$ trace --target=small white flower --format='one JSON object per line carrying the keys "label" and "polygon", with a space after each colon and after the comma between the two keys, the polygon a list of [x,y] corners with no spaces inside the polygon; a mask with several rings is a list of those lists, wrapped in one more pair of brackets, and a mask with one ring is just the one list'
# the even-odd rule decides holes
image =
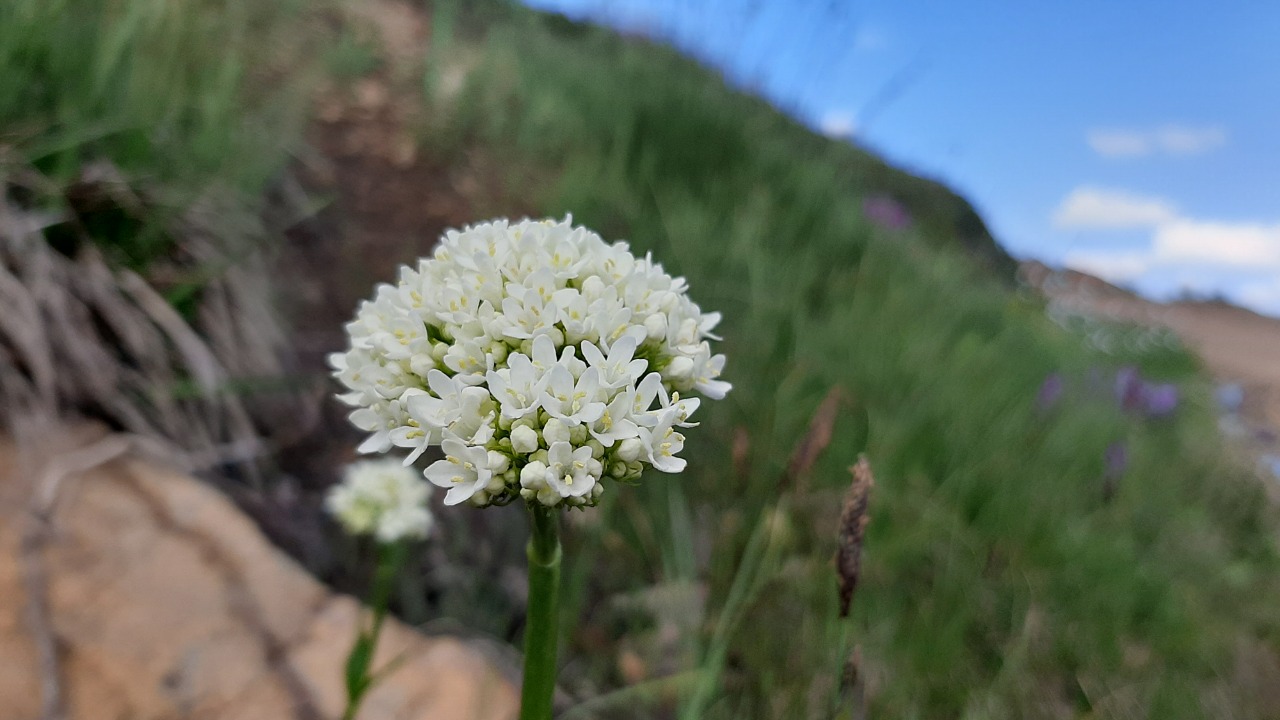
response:
{"label": "small white flower", "polygon": [[575,426],[585,422],[593,422],[601,416],[606,405],[600,401],[601,393],[598,370],[589,367],[576,382],[570,370],[558,363],[547,375],[548,381],[541,400],[541,405],[551,417],[562,421],[569,426]]}
{"label": "small white flower", "polygon": [[607,348],[607,356],[593,343],[586,341],[582,344],[583,355],[589,366],[598,370],[601,386],[611,389],[632,386],[643,373],[649,362],[644,359],[633,359],[637,346],[636,338],[632,335],[626,335]]}
{"label": "small white flower", "polygon": [[634,402],[634,390],[629,389],[618,393],[610,402],[597,420],[589,424],[589,433],[605,447],[610,447],[618,441],[636,437],[639,433],[638,425],[632,418]]}
{"label": "small white flower", "polygon": [[537,411],[543,398],[543,391],[547,384],[548,375],[538,370],[527,356],[521,353],[513,353],[507,357],[508,368],[489,372],[487,378],[490,391],[501,405],[503,416],[513,419],[519,419]]}
{"label": "small white flower", "polygon": [[424,472],[425,477],[433,484],[440,487],[449,488],[444,500],[445,505],[455,505],[467,500],[486,487],[492,475],[489,465],[488,453],[485,448],[468,446],[456,438],[446,437],[440,445],[446,454],[445,459],[437,461],[428,467]]}
{"label": "small white flower", "polygon": [[678,412],[674,409],[669,409],[660,415],[653,428],[640,427],[640,440],[644,447],[646,456],[649,462],[655,469],[668,473],[677,473],[684,469],[686,460],[674,456],[683,448],[684,436],[672,428]]}
{"label": "small white flower", "polygon": [[382,543],[392,543],[404,539],[426,537],[433,524],[433,518],[425,506],[432,489],[414,470],[404,467],[399,460],[389,458],[356,462],[347,467],[342,481],[331,489],[325,499],[326,509],[336,518],[346,531],[354,535],[372,534]]}
{"label": "small white flower", "polygon": [[553,444],[548,451],[548,460],[545,478],[548,485],[562,498],[581,497],[589,493],[596,482],[599,475],[600,464],[592,458],[590,447],[582,447],[575,449],[567,442],[558,442]]}

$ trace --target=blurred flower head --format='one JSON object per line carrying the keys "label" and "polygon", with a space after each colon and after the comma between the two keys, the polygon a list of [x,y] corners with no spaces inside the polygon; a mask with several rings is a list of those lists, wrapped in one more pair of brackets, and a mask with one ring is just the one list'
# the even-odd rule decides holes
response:
{"label": "blurred flower head", "polygon": [[1117,371],[1115,379],[1115,391],[1116,399],[1123,411],[1132,411],[1138,409],[1143,399],[1143,381],[1137,368],[1130,366],[1126,366]]}
{"label": "blurred flower head", "polygon": [[388,458],[355,462],[347,467],[343,480],[331,489],[325,500],[326,508],[339,522],[348,533],[355,535],[373,535],[379,542],[390,543],[404,539],[421,538],[427,535],[435,521],[425,505],[433,489],[413,469],[405,466],[397,459]]}
{"label": "blurred flower head", "polygon": [[1143,409],[1146,415],[1151,418],[1165,417],[1172,414],[1177,409],[1179,402],[1179,392],[1176,386],[1172,384],[1155,384],[1147,383],[1143,389]]}
{"label": "blurred flower head", "polygon": [[890,197],[882,195],[874,195],[863,198],[862,208],[864,216],[873,224],[884,229],[895,230],[903,230],[911,225],[911,217],[908,211],[898,202]]}
{"label": "blurred flower head", "polygon": [[1167,417],[1175,412],[1179,404],[1180,396],[1177,386],[1169,383],[1155,383],[1145,380],[1135,367],[1125,367],[1116,372],[1115,389],[1116,399],[1123,411],[1137,413],[1151,419]]}
{"label": "blurred flower head", "polygon": [[1127,445],[1122,440],[1109,444],[1104,453],[1104,478],[1113,481],[1119,479],[1125,472],[1128,466],[1129,458]]}
{"label": "blurred flower head", "polygon": [[1038,392],[1036,403],[1038,408],[1043,411],[1050,409],[1058,402],[1064,391],[1064,380],[1062,374],[1054,372],[1048,375],[1042,383]]}
{"label": "blurred flower head", "polygon": [[664,472],[679,472],[686,464],[678,455],[700,400],[687,392],[719,399],[732,387],[719,378],[726,358],[710,349],[720,313],[705,313],[688,296],[684,278],[673,278],[649,257],[636,258],[625,243],[606,243],[598,234],[565,221],[495,221],[445,233],[431,258],[422,258],[415,268],[401,267],[397,285],[379,285],[374,298],[363,303],[348,329],[350,348],[329,358],[336,377],[348,390],[338,397],[355,408],[350,417],[355,426],[370,433],[360,451],[384,452],[394,446],[409,450],[408,465],[430,447],[440,447],[445,457],[425,469],[427,480],[448,490],[444,504],[501,505],[518,498],[548,506],[594,506],[603,491],[602,479],[636,480],[646,464]]}

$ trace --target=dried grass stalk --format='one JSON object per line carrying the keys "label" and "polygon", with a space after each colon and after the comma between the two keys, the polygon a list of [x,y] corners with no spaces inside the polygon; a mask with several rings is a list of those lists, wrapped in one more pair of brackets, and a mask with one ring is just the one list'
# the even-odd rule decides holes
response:
{"label": "dried grass stalk", "polygon": [[861,565],[861,554],[866,526],[869,520],[868,509],[870,492],[875,482],[866,455],[860,455],[856,464],[851,468],[852,482],[846,494],[839,522],[837,550],[835,560],[839,584],[840,608],[840,617],[847,617],[852,599],[859,581]]}
{"label": "dried grass stalk", "polygon": [[840,386],[834,386],[829,391],[815,412],[806,433],[797,444],[789,461],[783,485],[802,492],[813,467],[831,442],[835,423],[842,405],[846,402],[846,394]]}

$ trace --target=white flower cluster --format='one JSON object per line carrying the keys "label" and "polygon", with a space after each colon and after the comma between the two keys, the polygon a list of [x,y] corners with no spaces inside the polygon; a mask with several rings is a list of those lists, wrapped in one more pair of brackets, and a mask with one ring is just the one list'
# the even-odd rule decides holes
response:
{"label": "white flower cluster", "polygon": [[425,469],[426,479],[448,490],[444,503],[505,504],[519,497],[546,505],[593,506],[602,492],[601,479],[636,481],[645,463],[665,472],[680,472],[686,462],[677,457],[699,399],[680,396],[693,390],[718,400],[731,388],[719,378],[725,356],[713,355],[708,340],[720,314],[703,312],[687,297],[684,279],[672,277],[650,259],[632,256],[626,243],[607,244],[597,233],[564,222],[499,220],[444,234],[432,257],[420,260],[416,269],[402,266],[397,285],[381,285],[348,326],[350,350],[329,357],[337,378],[349,391],[338,397],[353,407],[351,422],[371,434],[361,447],[361,452],[385,452],[394,446],[411,450],[407,465],[429,447],[440,446],[446,457]]}
{"label": "white flower cluster", "polygon": [[343,481],[332,488],[325,499],[326,507],[348,533],[355,535],[373,534],[380,542],[389,543],[404,539],[425,537],[435,522],[425,504],[433,489],[418,474],[398,460],[389,458],[356,462],[347,467]]}

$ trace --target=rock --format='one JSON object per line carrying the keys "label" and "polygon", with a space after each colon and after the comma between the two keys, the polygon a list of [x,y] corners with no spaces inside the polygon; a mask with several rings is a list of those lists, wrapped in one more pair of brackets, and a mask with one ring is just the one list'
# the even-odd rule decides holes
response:
{"label": "rock", "polygon": [[[115,460],[63,479],[50,525],[29,552],[23,552],[24,532],[36,526],[28,510],[38,474],[22,471],[14,444],[0,441],[0,669],[0,707],[5,718],[38,718],[46,672],[39,660],[40,623],[33,623],[30,570],[42,570],[47,630],[57,649],[57,679],[67,718],[83,720],[338,718],[344,705],[342,670],[362,610],[354,599],[333,594],[271,545],[243,514],[211,487],[186,475],[135,459]],[[395,621],[385,624],[375,667],[400,663],[367,697],[359,716],[362,720],[461,719],[491,720],[516,717],[517,692],[479,649],[455,638],[428,638]]]}

